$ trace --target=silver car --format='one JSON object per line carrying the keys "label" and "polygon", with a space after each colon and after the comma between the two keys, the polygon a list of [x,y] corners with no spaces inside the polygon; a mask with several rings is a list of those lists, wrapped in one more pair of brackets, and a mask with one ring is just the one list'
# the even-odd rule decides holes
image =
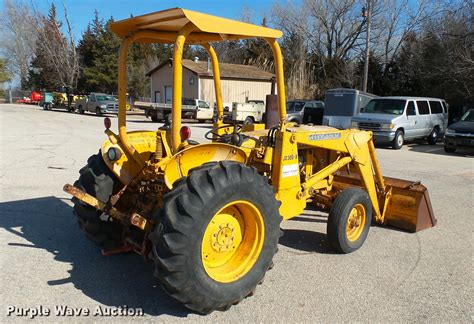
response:
{"label": "silver car", "polygon": [[295,122],[299,124],[303,124],[310,123],[314,124],[321,125],[324,111],[324,104],[322,101],[302,100],[293,100],[287,102],[286,106],[287,110],[287,121],[291,122]]}
{"label": "silver car", "polygon": [[380,97],[369,101],[367,105],[361,110],[361,114],[352,118],[351,127],[360,129],[372,131],[375,142],[390,143],[394,149],[399,149],[403,146],[405,139],[427,139],[428,143],[434,145],[438,141],[440,134],[444,133],[447,126],[448,116],[448,106],[444,100],[436,98],[412,97]]}

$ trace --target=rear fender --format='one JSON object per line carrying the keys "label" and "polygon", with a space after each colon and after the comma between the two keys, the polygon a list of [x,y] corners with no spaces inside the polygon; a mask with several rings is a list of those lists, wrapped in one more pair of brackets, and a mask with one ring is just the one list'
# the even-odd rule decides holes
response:
{"label": "rear fender", "polygon": [[[109,134],[109,139],[102,144],[101,153],[104,161],[111,171],[115,174],[122,184],[128,185],[132,180],[141,170],[140,166],[135,162],[131,156],[127,156],[119,143],[119,136],[111,132]],[[157,133],[152,131],[134,131],[128,133],[129,142],[141,156],[144,161],[148,161],[156,149],[156,139]],[[119,149],[122,154],[119,159],[115,161],[111,161],[108,156],[107,151],[113,147]]]}
{"label": "rear fender", "polygon": [[174,155],[167,164],[165,168],[165,183],[168,188],[171,189],[175,181],[185,176],[187,176],[190,170],[203,164],[208,162],[229,161],[234,161],[244,163],[247,161],[247,154],[241,149],[231,145],[220,143],[210,143],[208,144],[202,144],[190,147]]}

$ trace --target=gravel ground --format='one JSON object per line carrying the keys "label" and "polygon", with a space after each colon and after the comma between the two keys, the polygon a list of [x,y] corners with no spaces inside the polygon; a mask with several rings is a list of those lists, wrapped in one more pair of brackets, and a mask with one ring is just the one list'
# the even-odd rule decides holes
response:
{"label": "gravel ground", "polygon": [[[407,144],[399,151],[378,147],[377,152],[384,175],[420,181],[428,187],[438,226],[415,234],[379,227],[372,227],[365,245],[358,251],[349,255],[333,254],[326,240],[326,214],[309,210],[302,215],[282,224],[285,233],[280,242],[279,252],[274,259],[275,265],[254,295],[226,312],[215,312],[205,317],[191,313],[165,294],[152,276],[152,266],[133,253],[109,257],[101,257],[99,249],[83,237],[72,215],[70,197],[62,191],[63,184],[73,182],[89,156],[97,152],[105,138],[102,119],[91,115],[70,114],[62,111],[43,111],[36,106],[0,105],[1,145],[0,188],[1,322],[25,320],[37,313],[36,320],[44,322],[97,321],[128,322],[132,320],[145,321],[268,322],[413,321],[440,322],[473,322],[473,241],[474,161],[472,152],[446,155],[441,144],[433,146],[416,143]],[[128,129],[156,129],[160,124],[152,123],[141,115],[129,115]],[[114,311],[125,305],[130,313],[136,308],[143,309],[143,316],[95,316],[96,312]],[[211,124],[191,124],[194,139],[201,140]],[[56,316],[57,307],[67,307],[68,311],[82,309],[80,316]],[[114,127],[118,120],[112,116]],[[14,308],[13,314],[7,315]]]}

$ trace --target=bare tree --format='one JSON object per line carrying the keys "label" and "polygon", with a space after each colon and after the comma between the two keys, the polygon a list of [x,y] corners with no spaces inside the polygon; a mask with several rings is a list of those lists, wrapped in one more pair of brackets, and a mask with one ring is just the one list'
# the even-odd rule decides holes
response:
{"label": "bare tree", "polygon": [[374,35],[372,41],[372,47],[377,57],[381,57],[384,69],[397,53],[406,36],[412,32],[417,32],[424,22],[440,12],[440,4],[431,0],[421,0],[414,2],[407,0],[380,0],[375,2],[375,12],[373,15],[373,29]]}
{"label": "bare tree", "polygon": [[31,22],[34,20],[30,8],[27,4],[20,1],[10,0],[4,0],[4,12],[3,21],[1,29],[1,44],[0,50],[2,54],[7,60],[7,67],[11,74],[19,78],[22,87],[24,87],[28,77],[29,65],[34,54],[35,50],[37,36],[34,28]]}
{"label": "bare tree", "polygon": [[278,4],[277,2],[272,9],[272,23],[284,32],[282,43],[282,48],[285,59],[285,67],[286,89],[288,98],[302,98],[313,97],[313,94],[319,92],[318,86],[314,79],[314,67],[309,51],[310,41],[308,41],[308,15],[302,8],[292,3]]}
{"label": "bare tree", "polygon": [[35,9],[34,21],[33,25],[38,36],[39,43],[41,44],[41,49],[45,51],[49,60],[48,65],[53,68],[59,81],[62,85],[74,88],[76,87],[79,74],[79,55],[76,50],[76,46],[73,34],[72,26],[70,22],[66,6],[63,4],[63,10],[65,26],[65,36],[61,28],[55,17],[47,17]]}

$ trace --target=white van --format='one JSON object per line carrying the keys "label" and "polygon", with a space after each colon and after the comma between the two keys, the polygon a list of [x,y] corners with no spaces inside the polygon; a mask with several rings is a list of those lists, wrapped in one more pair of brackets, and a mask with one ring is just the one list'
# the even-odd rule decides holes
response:
{"label": "white van", "polygon": [[446,130],[448,119],[448,106],[444,100],[436,98],[412,97],[403,97],[381,97],[373,99],[368,103],[359,115],[352,118],[352,127],[364,130],[368,130],[372,131],[375,142],[380,142],[391,143],[393,148],[399,149],[403,146],[405,139],[427,139],[428,143],[434,145],[437,141],[442,133]]}

